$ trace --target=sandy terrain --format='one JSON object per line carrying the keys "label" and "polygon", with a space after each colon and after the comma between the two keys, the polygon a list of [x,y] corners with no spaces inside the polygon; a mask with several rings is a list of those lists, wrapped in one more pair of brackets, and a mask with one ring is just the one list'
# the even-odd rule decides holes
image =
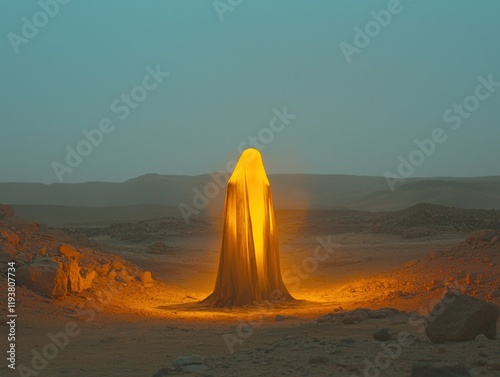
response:
{"label": "sandy terrain", "polygon": [[[45,227],[36,228],[28,220],[4,219],[2,224],[10,229],[19,229],[20,243],[11,253],[22,259],[28,255],[37,256],[42,246],[49,255],[62,243],[72,243],[80,253],[99,259],[121,257],[130,272],[151,271],[156,282],[147,287],[137,279],[126,280],[110,278],[108,273],[99,273],[90,289],[78,294],[70,293],[56,300],[44,297],[22,287],[17,287],[17,373],[2,366],[2,375],[71,376],[162,376],[183,374],[173,366],[177,357],[198,355],[204,358],[183,367],[194,375],[232,376],[408,376],[415,360],[460,361],[470,369],[471,375],[500,376],[500,341],[480,337],[474,341],[439,344],[432,343],[425,334],[422,319],[446,291],[456,290],[500,305],[500,296],[494,296],[500,285],[500,243],[465,240],[469,232],[484,227],[476,219],[488,219],[489,215],[466,212],[457,213],[438,207],[419,207],[408,213],[382,214],[325,211],[320,213],[286,211],[278,213],[284,281],[297,302],[285,305],[271,304],[259,307],[217,310],[201,308],[195,304],[211,292],[217,271],[220,218],[205,218],[187,227],[181,219],[171,217],[100,227],[78,224],[70,218],[63,232]],[[76,336],[59,335],[59,341],[69,340],[57,349],[57,356],[45,364],[32,358],[55,342],[52,334],[64,332],[68,325]],[[452,227],[434,227],[429,219],[446,215],[448,224],[463,224]],[[385,342],[375,340],[373,335],[379,328],[387,328],[390,336]],[[372,309],[353,323],[343,318],[359,314],[355,308]],[[314,254],[318,247],[331,250],[321,261]],[[21,373],[20,364],[35,370],[37,374]],[[488,221],[496,225],[498,213],[494,213]],[[6,308],[6,297],[2,294],[1,307]],[[421,220],[430,225],[422,231]]]}

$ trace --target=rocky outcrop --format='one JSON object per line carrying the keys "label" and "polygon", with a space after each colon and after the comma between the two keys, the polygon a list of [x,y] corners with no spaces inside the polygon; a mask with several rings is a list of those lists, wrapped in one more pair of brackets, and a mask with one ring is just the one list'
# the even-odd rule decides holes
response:
{"label": "rocky outcrop", "polygon": [[82,256],[82,254],[75,249],[72,245],[66,244],[64,244],[60,246],[59,251],[61,255],[71,259],[74,259],[79,260]]}
{"label": "rocky outcrop", "polygon": [[153,278],[152,277],[151,272],[147,271],[146,271],[144,272],[143,272],[140,278],[140,279],[142,283],[145,287],[149,287],[153,286],[154,282]]}
{"label": "rocky outcrop", "polygon": [[65,295],[69,292],[74,293],[80,293],[90,288],[96,275],[96,271],[86,271],[81,269],[77,261],[68,259],[60,261],[45,257],[35,259],[30,265],[21,266],[17,271],[17,280],[18,284],[46,296],[54,298],[59,298]]}
{"label": "rocky outcrop", "polygon": [[490,339],[495,339],[497,322],[499,315],[499,309],[497,305],[483,301],[477,298],[464,295],[457,293],[449,293],[442,298],[432,311],[426,322],[426,333],[430,340],[435,343],[442,343],[448,341],[464,341],[473,340],[478,334],[483,334]]}
{"label": "rocky outcrop", "polygon": [[39,258],[29,265],[18,268],[16,275],[18,285],[25,286],[30,289],[41,294],[49,297],[58,298],[66,295],[68,284],[68,277],[62,268],[61,264],[49,258]]}
{"label": "rocky outcrop", "polygon": [[96,271],[86,271],[81,269],[77,261],[73,260],[69,260],[63,264],[64,270],[67,275],[68,279],[68,291],[74,293],[80,293],[90,288],[94,279],[96,275]]}

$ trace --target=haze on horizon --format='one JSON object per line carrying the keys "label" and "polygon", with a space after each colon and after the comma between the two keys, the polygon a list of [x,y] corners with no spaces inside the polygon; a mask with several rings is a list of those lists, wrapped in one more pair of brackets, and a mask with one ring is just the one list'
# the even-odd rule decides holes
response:
{"label": "haze on horizon", "polygon": [[[474,2],[444,0],[440,2],[400,0],[397,11],[364,48],[355,45],[356,28],[363,30],[380,11],[387,10],[391,1],[356,2],[346,1],[333,2],[245,1],[220,16],[211,2],[197,2],[193,0],[136,2],[128,0],[93,1],[60,3],[57,12],[35,35],[14,49],[10,32],[21,36],[25,17],[29,22],[41,8],[40,2],[6,2],[0,15],[2,68],[0,72],[1,94],[0,182],[59,182],[52,163],[65,163],[67,147],[74,148],[100,125],[108,131],[96,147],[63,177],[66,183],[94,181],[119,182],[149,173],[195,175],[224,170],[227,162],[238,157],[238,149],[252,146],[248,138],[262,136],[271,140],[261,149],[267,173],[347,174],[381,176],[388,171],[397,172],[400,156],[407,158],[418,148],[415,141],[431,138],[436,129],[443,129],[447,135],[414,171],[414,177],[439,176],[459,177],[500,175],[500,86],[496,86],[500,79],[500,51],[498,47],[500,2],[493,0]],[[148,89],[135,92],[146,96],[132,106],[122,98],[139,85]],[[454,104],[473,106],[477,98],[475,111],[459,113]],[[346,57],[341,46],[355,46],[359,51]],[[40,0],[45,4],[57,0]]]}

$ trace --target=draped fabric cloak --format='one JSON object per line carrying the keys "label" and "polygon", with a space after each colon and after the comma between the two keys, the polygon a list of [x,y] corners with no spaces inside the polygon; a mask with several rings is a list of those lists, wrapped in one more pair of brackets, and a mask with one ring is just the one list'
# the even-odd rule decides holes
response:
{"label": "draped fabric cloak", "polygon": [[201,302],[214,307],[230,307],[256,304],[265,301],[281,301],[294,300],[286,288],[282,280],[279,259],[279,248],[271,190],[259,150],[254,149],[247,149],[242,154],[228,182],[225,200],[222,241],[218,272],[214,292]]}

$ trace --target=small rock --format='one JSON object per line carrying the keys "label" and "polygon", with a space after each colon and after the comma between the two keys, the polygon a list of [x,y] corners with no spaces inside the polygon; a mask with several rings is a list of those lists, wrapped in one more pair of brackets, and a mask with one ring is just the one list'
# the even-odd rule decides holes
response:
{"label": "small rock", "polygon": [[480,343],[487,342],[488,340],[488,339],[484,334],[480,334],[475,337],[474,341]]}
{"label": "small rock", "polygon": [[333,313],[329,313],[325,315],[318,318],[317,321],[318,323],[322,323],[331,321],[333,318]]}
{"label": "small rock", "polygon": [[112,270],[111,270],[108,275],[107,279],[109,280],[107,281],[111,281],[115,280],[116,276],[117,276],[116,271]]}
{"label": "small rock", "polygon": [[468,273],[466,276],[466,283],[467,285],[471,285],[474,280],[474,274]]}
{"label": "small rock", "polygon": [[111,265],[108,263],[103,263],[105,264],[100,264],[96,267],[96,271],[99,275],[103,276],[107,275],[111,268]]}
{"label": "small rock", "polygon": [[375,340],[382,341],[387,341],[391,339],[391,336],[388,329],[386,328],[380,328],[373,333],[373,337]]}
{"label": "small rock", "polygon": [[367,310],[363,309],[356,309],[352,311],[347,313],[342,320],[342,323],[347,324],[352,324],[359,323],[367,319],[368,315]]}
{"label": "small rock", "polygon": [[439,287],[439,281],[435,279],[432,279],[430,283],[428,287],[427,286],[428,290],[432,290],[434,288]]}
{"label": "small rock", "polygon": [[60,254],[68,258],[77,260],[82,258],[82,254],[75,249],[72,245],[66,244],[64,244],[60,246],[59,250]]}
{"label": "small rock", "polygon": [[140,279],[141,279],[142,284],[146,287],[150,287],[154,285],[154,280],[152,277],[152,276],[151,272],[147,271],[144,271],[141,275]]}
{"label": "small rock", "polygon": [[181,367],[181,369],[185,372],[192,373],[196,375],[205,375],[206,377],[206,371],[207,373],[210,369],[211,368],[204,364],[192,364]]}
{"label": "small rock", "polygon": [[174,364],[175,367],[180,367],[188,365],[199,364],[203,364],[205,359],[201,356],[197,355],[192,355],[188,356],[180,356],[175,359]]}
{"label": "small rock", "polygon": [[419,261],[418,259],[415,259],[408,261],[405,265],[406,268],[410,268],[416,265],[416,263],[417,265]]}
{"label": "small rock", "polygon": [[133,280],[134,279],[133,277],[129,275],[128,271],[125,269],[123,269],[117,272],[117,279],[119,278],[121,282],[128,284],[130,284]]}
{"label": "small rock", "polygon": [[111,267],[113,269],[117,271],[119,271],[125,268],[125,264],[123,262],[116,260],[112,262]]}

